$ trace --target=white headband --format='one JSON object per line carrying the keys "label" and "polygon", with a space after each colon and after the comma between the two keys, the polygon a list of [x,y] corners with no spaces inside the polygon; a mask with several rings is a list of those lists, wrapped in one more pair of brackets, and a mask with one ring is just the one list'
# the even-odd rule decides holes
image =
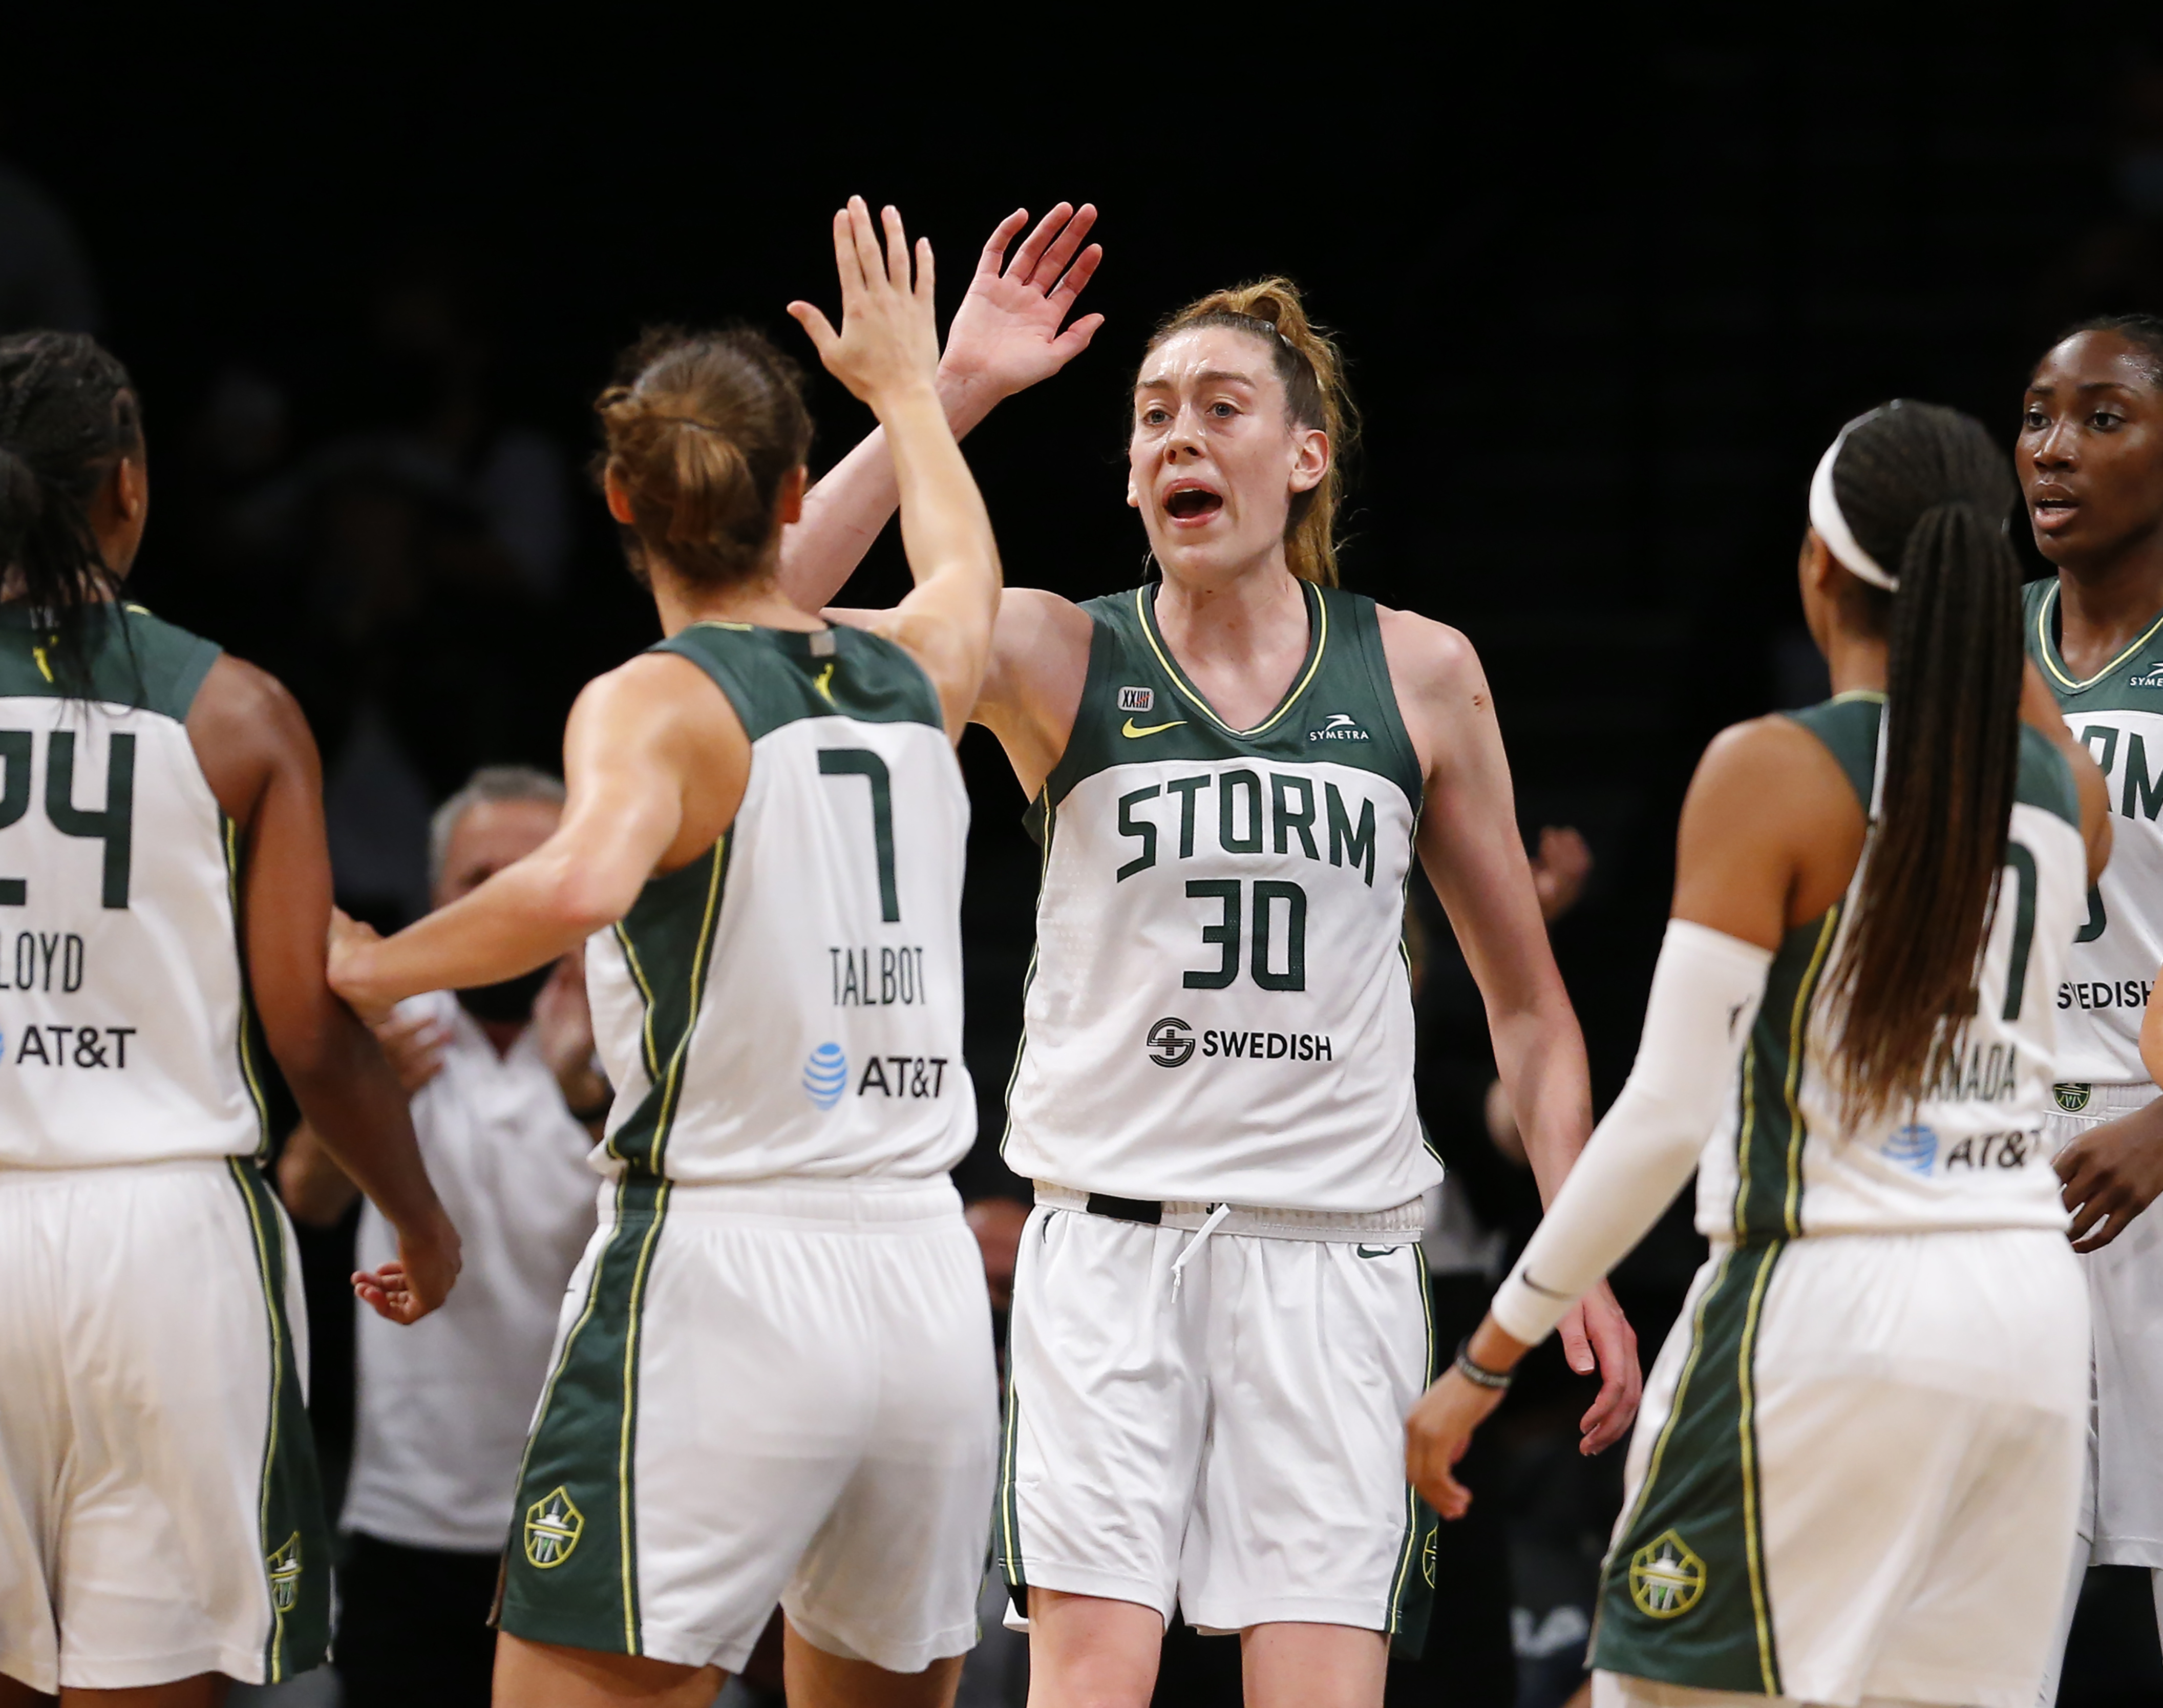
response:
{"label": "white headband", "polygon": [[1846,424],[1816,466],[1809,492],[1808,519],[1832,557],[1855,576],[1888,592],[1898,590],[1898,578],[1886,572],[1854,537],[1838,506],[1832,474],[1839,453],[1851,431],[1881,411],[1873,411]]}

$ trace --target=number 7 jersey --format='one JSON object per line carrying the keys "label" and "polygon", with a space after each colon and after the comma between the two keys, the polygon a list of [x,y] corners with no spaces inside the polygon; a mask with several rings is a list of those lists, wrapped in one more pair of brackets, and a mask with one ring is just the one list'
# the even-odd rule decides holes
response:
{"label": "number 7 jersey", "polygon": [[748,787],[730,830],[688,866],[649,882],[624,920],[588,940],[587,972],[596,1041],[616,1098],[595,1165],[612,1174],[712,1184],[789,1176],[927,1177],[952,1167],[975,1136],[974,1091],[961,1056],[962,992],[959,914],[969,815],[967,796],[933,684],[906,652],[882,637],[844,626],[808,634],[710,621],[694,625],[651,650],[676,653],[705,672],[731,702],[752,743]]}
{"label": "number 7 jersey", "polygon": [[130,605],[87,613],[81,639],[89,678],[82,697],[70,697],[55,679],[50,632],[25,605],[0,605],[0,1167],[65,1168],[256,1154],[265,1139],[259,1089],[262,1048],[249,1007],[236,927],[238,838],[205,778],[185,725],[191,703],[220,649]]}
{"label": "number 7 jersey", "polygon": [[1180,668],[1155,624],[1153,585],[1085,604],[1094,625],[1086,684],[1067,747],[1033,811],[1045,854],[1037,932],[1003,1155],[1016,1171],[1073,1189],[1129,1197],[1364,1213],[1403,1206],[1442,1176],[1423,1139],[1413,1092],[1414,1022],[1401,922],[1423,783],[1388,673],[1372,600],[1305,583],[1309,648],[1281,703],[1257,726],[1238,731],[1220,720]]}

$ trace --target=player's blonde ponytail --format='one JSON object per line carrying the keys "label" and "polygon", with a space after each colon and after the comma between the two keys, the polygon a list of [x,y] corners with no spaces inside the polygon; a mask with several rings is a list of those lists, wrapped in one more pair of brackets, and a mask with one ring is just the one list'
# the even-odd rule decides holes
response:
{"label": "player's blonde ponytail", "polygon": [[613,474],[631,502],[634,520],[626,544],[640,569],[651,553],[688,579],[707,584],[741,579],[765,563],[778,537],[777,511],[782,482],[805,460],[812,427],[801,394],[801,370],[759,333],[741,327],[699,334],[666,327],[647,333],[621,359],[618,379],[595,402],[605,439],[595,474]]}
{"label": "player's blonde ponytail", "polygon": [[1336,522],[1344,490],[1343,469],[1357,437],[1359,419],[1344,379],[1343,354],[1332,334],[1309,321],[1298,286],[1281,276],[1270,276],[1249,284],[1211,293],[1165,319],[1150,343],[1151,351],[1176,333],[1202,327],[1222,327],[1250,333],[1267,342],[1286,393],[1288,415],[1296,427],[1323,431],[1329,443],[1329,462],[1321,482],[1291,500],[1285,537],[1288,565],[1296,576],[1325,585],[1338,584]]}

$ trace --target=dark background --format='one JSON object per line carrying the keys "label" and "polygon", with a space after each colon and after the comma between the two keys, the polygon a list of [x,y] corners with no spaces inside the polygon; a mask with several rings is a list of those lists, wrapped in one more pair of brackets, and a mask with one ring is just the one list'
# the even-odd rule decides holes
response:
{"label": "dark background", "polygon": [[[1271,270],[1291,274],[1343,340],[1364,419],[1343,563],[1349,585],[1464,627],[1491,673],[1526,823],[1581,826],[1597,860],[1587,899],[1555,933],[1605,1105],[1626,1073],[1666,906],[1675,809],[1697,752],[1721,725],[1822,692],[1791,583],[1809,468],[1841,421],[1893,394],[1960,405],[2010,440],[2026,365],[2068,319],[2097,309],[2163,309],[2163,62],[2139,12],[1822,8],[1741,36],[1647,13],[1633,33],[1592,40],[1558,11],[1470,32],[1453,12],[1351,15],[1119,13],[1062,22],[1065,39],[1025,39],[1008,19],[929,14],[871,38],[843,16],[688,28],[659,16],[592,13],[574,29],[413,13],[267,13],[216,24],[11,18],[0,92],[0,152],[65,209],[97,275],[97,329],[133,369],[146,401],[155,501],[136,596],[275,669],[301,694],[334,768],[370,701],[435,799],[484,759],[551,763],[577,685],[655,637],[652,606],[624,576],[596,499],[576,485],[563,579],[545,596],[506,582],[456,500],[400,511],[389,594],[357,616],[333,517],[301,521],[266,545],[234,518],[342,447],[414,427],[438,382],[401,350],[385,305],[412,286],[448,305],[490,432],[530,428],[580,464],[611,354],[650,321],[748,318],[816,368],[783,303],[833,300],[828,216],[850,191],[895,202],[940,250],[942,301],[956,300],[984,234],[1011,207],[1094,200],[1108,259],[1084,301],[1109,322],[1067,373],[1003,407],[968,444],[1013,581],[1084,596],[1134,584],[1144,541],[1121,500],[1125,387],[1154,321],[1205,290]],[[981,731],[963,747],[977,809],[967,907],[972,1059],[993,1136],[1030,936],[1034,869],[1011,774]],[[1647,1326],[1656,1329],[1692,1255],[1673,1227],[1638,1260]],[[812,385],[823,464],[868,427],[867,413],[821,375]],[[906,583],[890,529],[850,598],[884,603]],[[1470,995],[1443,938],[1430,985],[1445,1007]],[[963,1177],[978,1192],[1013,1185],[983,1146]]]}

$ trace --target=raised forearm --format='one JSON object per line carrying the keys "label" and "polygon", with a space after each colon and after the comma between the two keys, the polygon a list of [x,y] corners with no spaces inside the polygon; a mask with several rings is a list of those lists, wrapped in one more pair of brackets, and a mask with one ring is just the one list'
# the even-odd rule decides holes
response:
{"label": "raised forearm", "polygon": [[422,993],[491,984],[531,971],[579,947],[591,933],[620,918],[636,893],[635,883],[622,895],[605,872],[581,867],[568,851],[546,849],[498,872],[475,890],[387,939],[342,948],[335,969],[336,981],[371,1013]]}
{"label": "raised forearm", "polygon": [[[900,490],[885,429],[880,427],[862,441],[805,495],[802,518],[783,532],[778,580],[783,593],[801,609],[814,612],[833,603],[898,507]],[[983,383],[941,373],[936,384],[939,400],[952,435],[958,440],[981,422],[995,402]]]}
{"label": "raised forearm", "polygon": [[984,579],[987,597],[997,598],[997,550],[984,502],[952,433],[945,430],[936,393],[920,388],[882,401],[882,413],[891,446],[898,489],[901,494],[904,546],[913,576],[919,587],[942,575],[957,574]]}

